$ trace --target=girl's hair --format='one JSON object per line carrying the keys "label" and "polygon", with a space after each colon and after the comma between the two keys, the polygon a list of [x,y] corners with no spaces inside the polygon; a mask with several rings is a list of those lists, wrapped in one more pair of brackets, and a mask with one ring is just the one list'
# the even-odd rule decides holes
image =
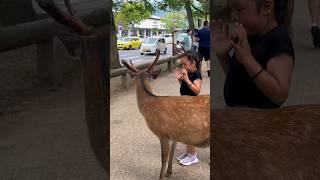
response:
{"label": "girl's hair", "polygon": [[[290,25],[291,15],[289,11],[288,10],[288,1],[294,1],[292,0],[273,0],[275,4],[274,9],[274,13],[276,17],[276,20],[279,25],[284,25],[282,26],[288,27]],[[255,0],[256,2],[257,7],[259,10],[265,1],[266,0],[264,0]]]}
{"label": "girl's hair", "polygon": [[190,51],[186,51],[185,54],[186,55],[189,62],[193,61],[195,62],[195,66],[197,70],[200,70],[200,55],[197,51],[191,50]]}

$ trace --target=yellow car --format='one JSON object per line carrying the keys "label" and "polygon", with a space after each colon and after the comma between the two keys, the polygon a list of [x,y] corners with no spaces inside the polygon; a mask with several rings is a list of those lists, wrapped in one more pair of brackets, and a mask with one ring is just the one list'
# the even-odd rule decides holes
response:
{"label": "yellow car", "polygon": [[123,41],[118,41],[117,44],[117,48],[120,49],[131,49],[135,48],[139,49],[141,45],[140,37],[135,37],[131,36],[133,37],[125,37],[121,40]]}

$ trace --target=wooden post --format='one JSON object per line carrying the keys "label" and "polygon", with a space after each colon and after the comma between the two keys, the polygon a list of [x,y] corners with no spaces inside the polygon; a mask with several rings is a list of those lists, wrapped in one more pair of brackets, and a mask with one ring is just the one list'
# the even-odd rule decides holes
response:
{"label": "wooden post", "polygon": [[52,38],[47,39],[49,40],[39,42],[37,45],[37,60],[36,58],[37,71],[38,77],[40,81],[43,80],[48,80],[49,76],[48,74],[50,65],[51,65],[54,58],[53,57],[53,42]]}
{"label": "wooden post", "polygon": [[59,39],[55,37],[51,38],[47,39],[49,40],[39,42],[37,45],[37,70],[38,76],[40,81],[45,80],[49,82],[54,90],[58,89],[59,84],[61,83],[64,70],[65,66],[64,66],[69,60],[70,62],[70,55],[68,55],[66,50],[65,49],[65,48]]}
{"label": "wooden post", "polygon": [[172,72],[172,61],[169,61],[167,64],[167,68],[169,72]]}
{"label": "wooden post", "polygon": [[129,87],[129,83],[127,74],[123,75],[121,75],[121,87],[122,87],[126,89]]}

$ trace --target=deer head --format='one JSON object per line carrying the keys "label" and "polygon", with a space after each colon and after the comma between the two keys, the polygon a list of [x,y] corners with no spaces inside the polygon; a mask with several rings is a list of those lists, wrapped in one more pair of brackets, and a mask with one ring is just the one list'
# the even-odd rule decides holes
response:
{"label": "deer head", "polygon": [[123,60],[121,61],[123,65],[125,65],[128,69],[129,70],[128,73],[131,77],[133,79],[137,79],[139,77],[143,79],[147,78],[149,81],[151,77],[155,80],[161,71],[161,69],[154,70],[153,68],[156,64],[160,56],[160,50],[157,50],[156,54],[156,58],[155,59],[148,67],[145,71],[140,70],[138,69],[133,65],[131,60],[130,59],[130,64],[125,60]]}

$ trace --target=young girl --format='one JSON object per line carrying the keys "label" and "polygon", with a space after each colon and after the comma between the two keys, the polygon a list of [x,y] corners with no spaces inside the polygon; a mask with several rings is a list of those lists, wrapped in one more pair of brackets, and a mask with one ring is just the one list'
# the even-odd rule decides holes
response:
{"label": "young girl", "polygon": [[[232,107],[237,106],[242,106],[258,108],[275,108],[279,107],[284,103],[288,96],[294,61],[294,52],[292,44],[288,34],[287,28],[282,25],[286,24],[286,9],[287,4],[286,0],[228,0],[228,6],[231,12],[232,18],[235,22],[234,35],[230,38],[228,26],[220,20],[213,22],[213,41],[212,46],[226,75],[224,90],[224,97],[227,105]],[[234,52],[232,57],[228,56],[232,48]]]}
{"label": "young girl", "polygon": [[[200,92],[202,81],[201,73],[199,69],[200,65],[200,58],[197,52],[192,50],[193,51],[187,51],[185,56],[181,59],[181,63],[182,67],[176,69],[176,77],[178,80],[180,84],[180,94],[183,95],[197,96]],[[195,147],[190,145],[186,145],[187,152],[177,157],[177,158],[180,162],[183,165],[191,165],[199,162],[196,153]]]}

